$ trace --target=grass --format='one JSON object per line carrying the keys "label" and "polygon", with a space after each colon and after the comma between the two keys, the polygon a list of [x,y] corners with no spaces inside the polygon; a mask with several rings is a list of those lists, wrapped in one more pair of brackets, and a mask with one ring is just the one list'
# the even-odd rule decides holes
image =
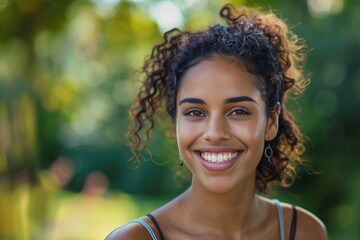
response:
{"label": "grass", "polygon": [[70,239],[77,239],[75,240],[85,239],[89,240],[94,239],[104,239],[111,231],[133,219],[140,217],[160,206],[168,200],[166,199],[151,198],[139,196],[132,196],[118,193],[114,193],[104,196],[90,196],[82,194],[76,194],[62,193],[59,197],[53,221],[50,225],[45,227],[41,233],[40,239],[51,239],[55,240]]}

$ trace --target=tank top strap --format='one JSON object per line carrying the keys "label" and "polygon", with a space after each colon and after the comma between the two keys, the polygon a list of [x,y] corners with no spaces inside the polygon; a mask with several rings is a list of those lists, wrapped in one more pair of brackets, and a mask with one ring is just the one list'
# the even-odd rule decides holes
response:
{"label": "tank top strap", "polygon": [[285,240],[285,234],[284,219],[284,215],[283,210],[280,204],[279,200],[275,199],[272,201],[274,202],[277,209],[278,216],[279,220],[280,230],[280,238],[281,240]]}
{"label": "tank top strap", "polygon": [[165,240],[164,239],[162,232],[158,223],[153,215],[149,213],[149,214],[146,215],[153,223],[157,229],[159,233],[160,237],[161,240]]}
{"label": "tank top strap", "polygon": [[128,223],[138,223],[144,226],[147,230],[150,235],[151,235],[152,239],[153,240],[157,240],[157,238],[154,232],[148,224],[144,221],[140,219],[135,219],[137,220],[133,220]]}
{"label": "tank top strap", "polygon": [[292,206],[293,211],[293,215],[291,224],[290,235],[289,240],[294,240],[295,238],[296,229],[297,221],[297,210],[295,205]]}

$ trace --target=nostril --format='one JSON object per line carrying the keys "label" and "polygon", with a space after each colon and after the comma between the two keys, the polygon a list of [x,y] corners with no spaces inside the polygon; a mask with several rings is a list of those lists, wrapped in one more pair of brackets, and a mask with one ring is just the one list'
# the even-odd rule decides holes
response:
{"label": "nostril", "polygon": [[213,129],[206,131],[204,134],[204,138],[211,141],[215,141],[224,139],[228,139],[230,136],[230,134],[224,129]]}

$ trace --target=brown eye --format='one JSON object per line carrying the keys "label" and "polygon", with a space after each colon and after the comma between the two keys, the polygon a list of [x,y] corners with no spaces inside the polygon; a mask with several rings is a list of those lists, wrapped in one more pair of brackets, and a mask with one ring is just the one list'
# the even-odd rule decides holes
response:
{"label": "brown eye", "polygon": [[200,112],[202,111],[196,110],[191,110],[187,112],[183,115],[196,118],[199,117],[205,117],[204,113]]}
{"label": "brown eye", "polygon": [[229,115],[230,116],[245,116],[250,114],[249,112],[243,109],[236,109],[232,111],[231,111]]}

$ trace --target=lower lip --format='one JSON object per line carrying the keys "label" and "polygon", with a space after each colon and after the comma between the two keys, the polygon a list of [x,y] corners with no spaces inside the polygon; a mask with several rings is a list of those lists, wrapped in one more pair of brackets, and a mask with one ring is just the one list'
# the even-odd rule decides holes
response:
{"label": "lower lip", "polygon": [[205,160],[200,156],[201,163],[207,170],[214,171],[224,171],[230,168],[236,163],[239,158],[241,154],[240,152],[235,158],[229,161],[219,163],[215,162],[210,162]]}

